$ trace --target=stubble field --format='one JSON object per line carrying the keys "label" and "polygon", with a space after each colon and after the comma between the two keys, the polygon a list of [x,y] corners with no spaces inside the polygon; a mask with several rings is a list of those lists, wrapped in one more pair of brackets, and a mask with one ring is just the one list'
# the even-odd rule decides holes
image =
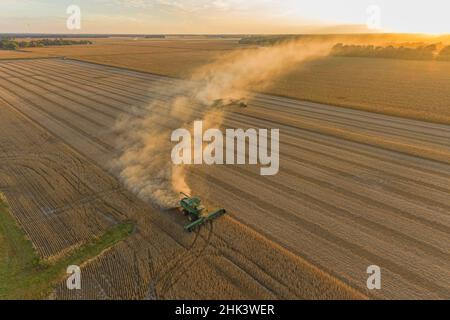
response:
{"label": "stubble field", "polygon": [[[114,134],[111,130],[118,116],[152,101],[168,99],[165,88],[176,86],[179,80],[75,61],[55,59],[50,60],[10,61],[0,63],[1,122],[5,130],[0,142],[5,158],[1,189],[8,199],[12,212],[31,239],[42,257],[49,259],[64,253],[119,221],[134,220],[137,228],[132,235],[83,267],[87,275],[88,288],[78,294],[66,291],[63,281],[53,295],[58,298],[361,298],[368,296],[376,298],[449,298],[450,289],[448,197],[450,173],[449,164],[430,160],[425,151],[447,155],[449,148],[450,127],[392,117],[257,94],[246,109],[227,114],[225,127],[276,127],[282,130],[280,175],[263,179],[252,167],[200,168],[189,171],[189,185],[209,203],[228,208],[229,215],[203,228],[198,234],[188,235],[181,229],[185,219],[174,212],[162,212],[140,201],[122,187],[105,166],[116,154]],[[383,291],[369,293],[366,288],[366,268],[374,263],[383,267]],[[379,138],[395,145],[411,145],[424,154],[420,157],[409,149],[399,152],[376,143]],[[91,217],[99,221],[96,230],[91,230]],[[52,181],[61,180],[62,187],[54,190]],[[48,159],[49,163],[40,167],[36,159]],[[60,239],[68,230],[71,237]]]}
{"label": "stubble field", "polygon": [[[63,70],[58,83],[66,88],[57,95],[49,83],[55,80],[53,71],[46,72],[40,69],[53,69],[44,61],[30,61],[37,69],[25,70],[29,62],[24,65],[18,62],[2,64],[1,81],[0,123],[2,130],[0,145],[2,153],[0,171],[0,189],[7,201],[12,215],[31,241],[38,256],[45,263],[51,265],[116,225],[131,220],[135,226],[133,233],[121,242],[82,263],[83,291],[68,291],[61,273],[61,280],[49,297],[59,299],[265,299],[283,298],[324,299],[330,298],[347,299],[366,297],[352,288],[231,217],[225,217],[193,234],[184,233],[183,226],[185,220],[179,212],[163,212],[141,201],[122,187],[118,181],[101,167],[112,157],[113,147],[103,128],[112,122],[119,109],[126,112],[134,98],[113,94],[101,104],[92,94],[89,83],[77,76],[72,80],[83,81],[84,85],[69,84]],[[2,297],[28,298],[42,297],[43,292],[32,292],[33,287],[20,287],[11,292],[0,292]],[[95,91],[103,96],[110,94],[99,86]],[[19,269],[13,274],[24,275],[24,270]],[[11,245],[14,250],[20,249],[14,241]],[[41,75],[47,79],[43,81],[36,81]],[[78,102],[74,98],[74,92],[78,92]],[[17,74],[11,76],[11,66]],[[0,261],[9,264],[11,260]]]}
{"label": "stubble field", "polygon": [[[328,57],[323,59],[300,65],[293,65],[290,73],[273,82],[269,88],[254,88],[254,90],[294,98],[421,120],[450,124],[450,110],[447,103],[450,99],[450,76],[450,62],[440,61],[416,61],[384,59]],[[237,39],[219,40],[179,40],[129,39],[131,38],[113,39],[91,39],[95,44],[88,46],[79,46],[36,48],[29,48],[22,52],[10,52],[0,51],[0,59],[44,57],[64,57],[174,77],[188,78],[193,71],[204,65],[216,60],[234,50],[254,49],[255,45],[241,45]]]}

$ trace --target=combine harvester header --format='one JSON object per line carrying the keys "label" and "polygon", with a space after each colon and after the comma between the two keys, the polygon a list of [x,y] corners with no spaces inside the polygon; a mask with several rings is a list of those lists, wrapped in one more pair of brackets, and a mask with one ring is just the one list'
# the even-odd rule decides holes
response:
{"label": "combine harvester header", "polygon": [[213,220],[225,214],[227,210],[223,209],[217,210],[211,213],[207,213],[207,211],[201,204],[201,200],[196,197],[192,197],[184,193],[180,194],[184,196],[180,201],[180,205],[184,213],[188,218],[192,222],[184,227],[185,230],[191,232],[208,222]]}

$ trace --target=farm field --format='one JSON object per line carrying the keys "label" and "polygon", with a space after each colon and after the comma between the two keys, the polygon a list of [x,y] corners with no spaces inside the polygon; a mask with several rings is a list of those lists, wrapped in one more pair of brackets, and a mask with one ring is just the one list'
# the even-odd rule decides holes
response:
{"label": "farm field", "polygon": [[68,57],[81,60],[99,63],[162,74],[177,77],[188,77],[193,70],[207,63],[232,50],[240,48],[252,47],[254,46],[239,45],[237,40],[165,40],[143,39],[134,40],[133,38],[111,39],[106,38],[104,39],[90,39],[94,45],[61,46],[38,48],[28,48],[23,52],[11,52],[0,51],[0,59],[14,58],[21,57],[27,58],[44,57]]}
{"label": "farm field", "polygon": [[357,109],[403,117],[450,124],[450,108],[448,108],[450,80],[450,62],[438,61],[415,61],[387,59],[353,58],[328,57],[305,64],[300,68],[295,69],[289,74],[275,82],[272,87],[266,90],[268,93],[330,104]]}
{"label": "farm field", "polygon": [[[0,169],[0,191],[6,195],[13,214],[32,241],[40,257],[51,260],[64,254],[118,223],[131,220],[137,224],[133,234],[83,267],[88,276],[90,287],[75,296],[61,284],[52,295],[56,298],[306,298],[446,298],[450,298],[449,221],[450,164],[444,162],[450,155],[450,126],[430,123],[301,101],[264,94],[256,94],[246,109],[228,113],[224,125],[238,128],[255,127],[280,128],[282,133],[280,175],[263,179],[252,167],[242,166],[196,168],[189,172],[189,184],[210,203],[226,206],[230,214],[191,236],[182,231],[183,220],[177,213],[162,212],[143,203],[119,184],[106,165],[116,154],[115,135],[111,130],[118,116],[156,100],[168,100],[165,88],[177,86],[181,80],[71,60],[43,59],[0,62],[0,125],[4,129],[0,141],[3,157]],[[366,288],[366,267],[373,264],[383,266],[383,291],[369,293]],[[314,78],[312,70],[322,67],[313,64],[302,71]],[[56,191],[48,181],[61,181]],[[369,104],[371,95],[358,96]],[[216,51],[229,50],[226,45]],[[284,90],[292,92],[289,84]]]}
{"label": "farm field", "polygon": [[[365,296],[303,259],[230,217],[226,217],[194,234],[185,233],[183,229],[184,219],[178,212],[162,212],[142,202],[123,188],[116,179],[99,166],[112,152],[106,136],[102,137],[92,131],[100,127],[89,127],[92,121],[73,118],[73,114],[59,113],[63,97],[58,97],[46,89],[37,89],[32,85],[26,93],[22,91],[34,78],[17,64],[5,63],[0,73],[1,82],[0,117],[1,135],[0,190],[8,202],[12,215],[33,245],[37,255],[42,261],[50,264],[65,258],[117,225],[131,220],[135,226],[132,234],[97,256],[81,265],[85,287],[80,291],[68,291],[63,278],[49,297],[56,299],[186,299],[227,298],[259,299],[282,298],[321,299],[334,298],[341,299],[364,298]],[[76,89],[85,93],[79,96],[83,104],[89,100],[93,107],[100,107],[83,87]],[[118,108],[127,108],[127,104],[121,103],[113,97],[103,107],[113,110],[111,103]],[[23,75],[10,77],[10,67]],[[37,73],[51,81],[50,75],[35,69]],[[44,61],[26,61],[40,67]],[[106,125],[113,118],[102,115]],[[99,120],[98,116],[87,112],[86,116]],[[17,295],[25,299],[28,293]],[[69,102],[68,109],[76,106]],[[281,273],[279,263],[284,265]]]}
{"label": "farm field", "polygon": [[[450,87],[450,62],[438,61],[416,61],[385,59],[329,57],[292,67],[292,71],[283,77],[275,80],[269,88],[254,88],[254,90],[272,94],[323,103],[421,120],[450,124],[450,111],[446,102],[450,100],[450,94],[446,88]],[[39,48],[29,48],[24,52],[10,52],[0,51],[0,59],[15,58],[52,57],[64,57],[180,78],[188,78],[194,70],[227,54],[232,50],[252,48],[256,45],[241,45],[237,39],[219,40],[184,40],[174,39],[170,40],[136,39],[126,38],[120,39],[113,38],[109,39],[91,39],[95,44],[88,46],[70,46]],[[448,41],[447,37],[441,40]]]}
{"label": "farm field", "polygon": [[51,292],[53,288],[64,276],[67,266],[76,264],[80,265],[91,259],[93,259],[104,250],[106,250],[129,235],[133,229],[132,223],[121,223],[100,236],[67,254],[59,259],[50,261],[48,260],[41,260],[34,250],[32,243],[17,224],[8,207],[4,200],[4,196],[0,194],[0,284],[0,299],[45,299]]}

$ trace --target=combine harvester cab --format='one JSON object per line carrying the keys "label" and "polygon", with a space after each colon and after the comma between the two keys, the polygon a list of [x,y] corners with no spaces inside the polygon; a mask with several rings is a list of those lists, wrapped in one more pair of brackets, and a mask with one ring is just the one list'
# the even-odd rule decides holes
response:
{"label": "combine harvester cab", "polygon": [[212,221],[217,218],[225,214],[227,210],[223,209],[217,210],[211,213],[207,213],[207,211],[201,204],[201,200],[196,197],[192,197],[184,193],[180,193],[184,196],[180,201],[180,205],[184,214],[188,217],[191,223],[185,226],[184,229],[189,232],[191,232],[210,221]]}

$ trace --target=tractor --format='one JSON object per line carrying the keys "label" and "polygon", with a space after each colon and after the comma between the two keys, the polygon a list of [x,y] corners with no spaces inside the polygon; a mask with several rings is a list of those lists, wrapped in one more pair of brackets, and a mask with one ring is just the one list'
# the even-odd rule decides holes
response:
{"label": "tractor", "polygon": [[215,99],[213,103],[213,107],[221,108],[228,107],[237,107],[244,108],[248,107],[248,104],[246,100],[244,99]]}
{"label": "tractor", "polygon": [[197,228],[227,213],[225,209],[219,209],[211,213],[208,213],[205,207],[202,206],[200,199],[196,197],[192,197],[184,193],[180,194],[184,197],[180,200],[180,204],[183,214],[189,218],[190,223],[184,227],[185,231],[192,232]]}

